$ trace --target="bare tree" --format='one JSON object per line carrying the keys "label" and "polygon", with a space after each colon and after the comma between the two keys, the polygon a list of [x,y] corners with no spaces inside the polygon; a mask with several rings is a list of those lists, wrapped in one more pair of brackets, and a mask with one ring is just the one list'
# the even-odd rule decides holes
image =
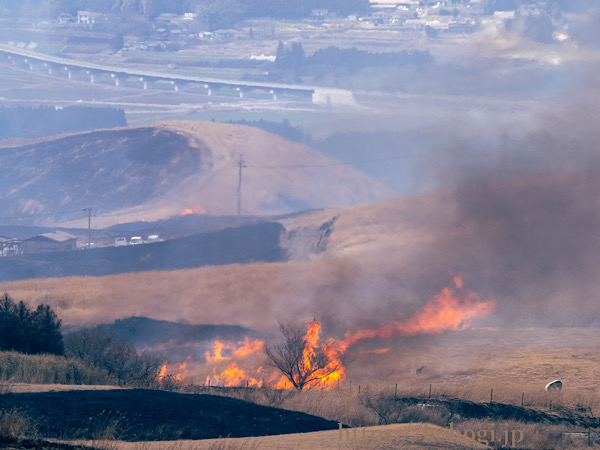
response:
{"label": "bare tree", "polygon": [[307,387],[308,388],[342,368],[341,362],[332,360],[320,347],[313,347],[306,337],[307,333],[306,324],[285,324],[279,321],[279,328],[284,338],[282,342],[272,347],[266,344],[264,348],[267,358],[267,364],[279,370],[290,382],[294,388],[300,391]]}
{"label": "bare tree", "polygon": [[116,339],[109,331],[101,327],[87,328],[65,335],[65,352],[67,356],[77,358],[89,364],[106,370],[108,374],[123,383],[128,385],[147,386],[152,385],[158,381],[158,375],[160,367],[163,363],[162,358],[146,352],[138,353],[132,343]]}

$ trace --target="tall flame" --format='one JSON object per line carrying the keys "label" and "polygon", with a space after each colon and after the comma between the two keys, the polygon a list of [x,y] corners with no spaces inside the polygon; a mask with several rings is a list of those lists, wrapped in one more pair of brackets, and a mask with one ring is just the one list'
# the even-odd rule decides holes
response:
{"label": "tall flame", "polygon": [[341,341],[341,345],[346,348],[364,339],[381,338],[392,338],[398,336],[412,336],[422,334],[438,334],[447,330],[463,330],[469,327],[472,319],[490,314],[496,308],[496,303],[493,299],[486,302],[481,302],[477,294],[464,291],[462,277],[458,274],[454,279],[455,289],[446,287],[437,295],[425,305],[421,313],[406,321],[393,321],[376,328],[363,328],[353,333],[347,332],[345,338]]}
{"label": "tall flame", "polygon": [[[259,387],[263,384],[257,380],[259,374],[262,370],[262,366],[255,370],[257,378],[246,374],[253,369],[241,370],[235,360],[246,359],[252,356],[260,354],[264,346],[264,341],[259,339],[251,340],[247,335],[243,341],[238,342],[237,345],[230,342],[225,343],[220,341],[215,341],[211,350],[205,351],[205,357],[208,364],[212,364],[227,361],[233,361],[224,370],[218,371],[215,367],[213,370],[213,379],[216,384],[227,387],[234,386],[252,386]],[[210,377],[207,377],[206,384],[210,384]]]}
{"label": "tall flame", "polygon": [[[328,364],[322,370],[315,372],[316,380],[311,387],[331,388],[345,379],[345,369],[341,359],[349,347],[363,340],[378,338],[388,339],[399,336],[412,336],[422,334],[437,334],[447,330],[463,330],[469,327],[472,319],[490,314],[497,307],[494,299],[482,303],[478,295],[464,290],[462,275],[453,276],[454,288],[445,287],[427,303],[419,314],[407,320],[399,320],[388,322],[376,328],[362,328],[354,332],[348,331],[342,340],[330,338],[326,343],[320,344],[321,349],[327,357]],[[308,324],[303,355],[303,364],[308,367],[318,347],[320,324],[314,321]],[[275,384],[275,388],[292,388],[284,376]],[[386,353],[389,348],[370,351],[375,354]]]}
{"label": "tall flame", "polygon": [[[350,347],[361,341],[376,338],[388,339],[400,336],[413,336],[423,334],[437,334],[449,330],[463,330],[469,327],[472,320],[489,314],[494,311],[496,304],[494,299],[482,302],[477,294],[464,290],[462,276],[457,275],[452,278],[454,286],[444,288],[427,303],[417,315],[405,320],[394,320],[372,328],[364,327],[354,331],[348,331],[342,340],[331,338],[324,340],[320,339],[321,324],[316,321],[307,322],[302,358],[299,364],[306,373],[311,373],[310,382],[304,387],[329,389],[344,381],[346,376],[342,359]],[[255,369],[252,363],[264,348],[264,341],[245,337],[243,341],[235,343],[231,342],[215,341],[211,349],[205,352],[206,363],[217,366],[212,368],[212,377],[216,385],[227,386],[248,386],[261,387],[263,383],[260,379],[277,389],[293,389],[292,383],[284,377],[278,377],[273,373],[265,373],[263,367]],[[170,369],[178,372],[174,379],[181,381],[187,371],[188,360],[182,364]],[[390,348],[382,348],[374,350],[368,350],[362,353],[382,354],[388,352]],[[165,364],[161,369],[158,377],[161,381],[167,374],[168,368]],[[210,374],[205,380],[208,385],[211,381]],[[221,364],[228,364],[225,368],[216,368]],[[312,366],[316,364],[324,365],[324,367]],[[243,369],[239,367],[243,360]]]}
{"label": "tall flame", "polygon": [[188,356],[183,363],[167,364],[162,365],[157,376],[158,381],[161,382],[168,376],[178,382],[182,382],[185,376],[188,371],[188,364],[192,362],[192,358]]}
{"label": "tall flame", "polygon": [[263,385],[256,379],[252,377],[246,376],[246,372],[238,367],[237,363],[233,362],[227,366],[228,367],[219,374],[215,369],[214,374],[214,379],[217,384],[227,387],[237,386],[258,387]]}
{"label": "tall flame", "polygon": [[[261,352],[264,346],[264,341],[258,339],[252,340],[247,336],[245,336],[243,341],[238,342],[237,345],[230,342],[226,343],[219,341],[215,341],[211,350],[208,350],[204,353],[207,363],[212,363],[220,361],[229,360],[236,358],[241,358]],[[228,354],[224,356],[224,350],[226,350]]]}

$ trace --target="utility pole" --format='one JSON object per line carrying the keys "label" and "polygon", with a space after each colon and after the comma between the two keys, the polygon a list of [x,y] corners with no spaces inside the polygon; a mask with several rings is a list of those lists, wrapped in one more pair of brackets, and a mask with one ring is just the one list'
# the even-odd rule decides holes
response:
{"label": "utility pole", "polygon": [[241,198],[242,176],[242,169],[246,167],[245,162],[243,159],[243,155],[240,154],[237,165],[239,170],[238,177],[237,203],[237,212],[238,220],[241,216]]}
{"label": "utility pole", "polygon": [[88,249],[92,248],[91,247],[91,213],[92,209],[90,205],[89,207],[83,209],[83,211],[87,211],[88,215]]}

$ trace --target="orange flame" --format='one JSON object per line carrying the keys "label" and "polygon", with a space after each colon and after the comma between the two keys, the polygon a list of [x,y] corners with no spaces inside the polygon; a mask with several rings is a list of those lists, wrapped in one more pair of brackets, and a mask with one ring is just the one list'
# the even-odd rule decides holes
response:
{"label": "orange flame", "polygon": [[[398,336],[412,336],[422,334],[436,334],[448,330],[463,330],[469,327],[472,319],[489,314],[494,311],[496,304],[495,300],[481,302],[477,294],[463,290],[463,281],[461,275],[457,275],[453,278],[455,289],[446,287],[423,307],[422,311],[413,318],[403,321],[393,321],[376,328],[364,328],[354,332],[347,332],[343,340],[329,339],[326,344],[319,345],[329,361],[326,367],[314,373],[318,379],[309,387],[319,387],[329,389],[345,379],[345,369],[340,359],[349,347],[363,340],[377,338],[392,338]],[[320,326],[317,322],[309,322],[305,340],[306,344],[303,354],[303,363],[308,367],[318,345]],[[284,376],[273,387],[280,389],[293,387]],[[387,352],[390,348],[385,348],[364,352],[379,354]]]}
{"label": "orange flame", "polygon": [[[225,361],[244,359],[260,353],[264,346],[264,340],[252,339],[247,336],[236,344],[229,342],[225,343],[220,341],[215,341],[211,350],[205,352],[206,361],[210,364]],[[247,375],[247,371],[240,369],[236,361],[233,361],[223,370],[219,372],[215,367],[213,370],[213,378],[216,384],[228,387],[231,386],[253,386],[258,387],[262,386],[262,382],[251,376]],[[263,367],[261,366],[255,371],[257,375],[263,371]],[[207,377],[206,384],[210,384],[210,377]],[[224,349],[228,353],[224,355]]]}
{"label": "orange flame", "polygon": [[365,339],[378,338],[390,338],[398,336],[412,336],[420,334],[437,334],[447,330],[463,330],[468,328],[472,319],[489,314],[494,311],[496,304],[495,300],[481,302],[477,294],[470,292],[465,292],[462,288],[462,277],[458,275],[454,277],[455,289],[445,288],[424,306],[423,311],[413,318],[406,321],[394,321],[373,329],[364,328],[354,333],[348,332],[341,344],[345,348]]}
{"label": "orange flame", "polygon": [[[308,322],[300,364],[307,370],[311,370],[319,354],[325,354],[325,366],[311,372],[312,381],[304,387],[329,389],[334,387],[345,380],[346,376],[342,358],[350,347],[364,340],[378,338],[388,339],[400,336],[412,336],[422,334],[435,334],[450,330],[463,330],[470,327],[471,320],[492,313],[497,305],[494,299],[482,302],[477,294],[464,290],[462,277],[458,275],[453,277],[454,286],[445,288],[426,303],[420,312],[411,318],[404,320],[395,320],[373,328],[362,327],[355,331],[348,331],[342,339],[330,338],[324,341],[320,338],[321,324],[316,321]],[[247,337],[237,343],[229,342],[215,341],[212,348],[204,353],[208,364],[226,363],[226,368],[212,367],[212,375],[207,376],[206,383],[210,385],[213,377],[215,385],[228,386],[245,386],[262,387],[264,379],[271,386],[277,389],[292,389],[294,385],[286,378],[264,370],[262,366],[255,370],[250,358],[260,353],[264,347],[264,341]],[[181,380],[187,371],[186,362],[177,367],[176,379]],[[380,354],[388,352],[389,348],[370,349],[361,353]],[[167,365],[161,368],[159,380],[167,374]],[[243,369],[238,365],[243,363]]]}
{"label": "orange flame", "polygon": [[383,348],[379,349],[375,349],[362,351],[361,354],[382,354],[386,353],[390,351],[390,348]]}
{"label": "orange flame", "polygon": [[183,216],[195,214],[201,215],[206,214],[206,210],[200,205],[198,204],[191,208],[186,208],[179,213],[180,216]]}
{"label": "orange flame", "polygon": [[210,363],[223,360],[225,358],[222,356],[222,352],[224,345],[224,344],[219,341],[215,341],[213,345],[212,353],[212,355],[210,350],[205,351],[206,362]]}
{"label": "orange flame", "polygon": [[[207,363],[212,363],[220,361],[229,360],[236,358],[243,358],[261,352],[264,346],[264,341],[259,339],[251,340],[246,336],[243,341],[238,342],[237,346],[232,343],[224,343],[219,341],[215,341],[211,350],[205,351],[205,356]],[[224,355],[222,350],[230,350],[230,355]]]}
{"label": "orange flame", "polygon": [[162,365],[157,378],[158,378],[158,381],[162,381],[167,374],[167,366],[168,365],[164,364]]}
{"label": "orange flame", "polygon": [[244,344],[233,352],[233,358],[244,357],[261,352],[264,347],[264,341],[256,339],[257,340],[250,341],[250,338],[246,336],[244,339]]}
{"label": "orange flame", "polygon": [[188,364],[193,360],[189,355],[183,363],[169,364],[163,364],[161,367],[157,376],[158,381],[161,382],[168,375],[173,377],[176,381],[181,382],[183,381],[185,375],[188,371]]}
{"label": "orange flame", "polygon": [[238,367],[237,363],[233,362],[227,366],[227,368],[218,374],[215,368],[214,373],[214,379],[216,383],[226,387],[239,386],[246,386],[261,387],[262,383],[251,377],[246,377],[246,372]]}

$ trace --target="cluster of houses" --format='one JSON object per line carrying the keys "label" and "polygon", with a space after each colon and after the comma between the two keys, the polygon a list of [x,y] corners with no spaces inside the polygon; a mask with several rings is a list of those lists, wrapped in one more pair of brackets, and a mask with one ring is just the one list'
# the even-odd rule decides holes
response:
{"label": "cluster of houses", "polygon": [[[533,16],[547,13],[548,7],[547,2],[543,0],[522,0],[515,11],[490,11],[485,0],[442,0],[436,1],[408,0],[372,0],[369,16],[351,15],[347,17],[339,17],[325,9],[314,9],[308,21],[319,22],[325,27],[342,22],[360,27],[390,27],[402,30],[421,30],[432,29],[440,33],[470,33],[487,26],[500,25],[516,16]],[[167,41],[218,41],[229,40],[244,32],[237,30],[198,31],[198,15],[192,12],[181,14],[164,13],[155,18],[153,24],[153,33],[151,40],[135,46],[140,49],[153,50],[164,48]],[[79,11],[76,17],[62,16],[58,19],[62,22],[69,22],[88,27],[110,20],[107,15],[90,11]]]}
{"label": "cluster of houses", "polygon": [[547,2],[542,0],[523,0],[517,9],[509,11],[486,11],[486,0],[453,1],[449,0],[443,0],[428,3],[416,0],[372,0],[371,5],[372,14],[368,17],[359,18],[352,16],[348,19],[365,23],[370,26],[387,25],[409,30],[416,30],[430,28],[439,32],[458,33],[469,33],[488,26],[502,25],[507,20],[513,19],[517,16],[533,16],[543,14],[547,11]]}
{"label": "cluster of houses", "polygon": [[47,253],[75,250],[77,247],[77,237],[63,231],[55,231],[34,236],[30,238],[22,240],[0,236],[0,257],[20,256],[28,254]]}
{"label": "cluster of houses", "polygon": [[[50,253],[77,250],[77,237],[64,231],[54,231],[41,234],[25,239],[18,239],[0,236],[0,257],[4,257],[21,256],[31,254]],[[138,236],[131,237],[128,241],[125,237],[119,237],[115,239],[115,246],[120,246],[142,244],[160,242],[163,240],[159,235],[148,235],[146,239]],[[93,243],[87,244],[82,248],[92,247],[96,246]]]}

